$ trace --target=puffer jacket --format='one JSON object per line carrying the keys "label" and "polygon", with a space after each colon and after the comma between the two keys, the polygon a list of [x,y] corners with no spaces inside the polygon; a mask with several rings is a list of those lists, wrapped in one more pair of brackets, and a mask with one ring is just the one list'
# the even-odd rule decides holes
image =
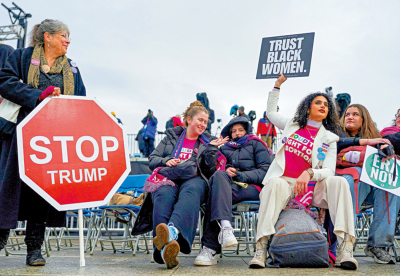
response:
{"label": "puffer jacket", "polygon": [[[150,169],[153,170],[159,167],[165,167],[168,160],[172,159],[171,155],[180,136],[184,129],[183,127],[179,126],[177,127],[168,129],[166,132],[166,136],[151,154],[149,158],[150,163],[149,164]],[[210,144],[207,145],[207,147],[202,143],[198,139],[196,143],[194,148],[199,150],[193,152],[191,159],[193,161],[197,161],[199,174],[207,181],[217,169],[217,157],[218,147]],[[205,134],[210,141],[218,138],[212,136],[205,131],[204,136]]]}
{"label": "puffer jacket", "polygon": [[[224,145],[220,148],[221,153],[227,158],[227,167],[234,167],[237,171],[237,176],[232,179],[237,181],[262,186],[262,182],[271,163],[272,159],[265,145],[261,141],[255,140],[250,140],[240,148],[235,148]],[[231,137],[230,128],[237,123],[242,123],[247,125],[247,134],[245,135],[251,134],[251,126],[246,117],[235,117],[225,126],[221,133],[223,137],[227,136]]]}
{"label": "puffer jacket", "polygon": [[[202,143],[198,139],[194,148],[199,150],[194,150],[190,160],[196,162],[199,175],[206,181],[210,178],[217,169],[217,159],[218,147],[210,144],[206,146]],[[151,154],[149,158],[150,163],[149,166],[151,170],[153,170],[159,167],[165,167],[168,160],[172,159],[171,155],[180,136],[184,129],[183,127],[180,126],[172,128],[166,130],[166,136]],[[137,235],[146,233],[152,230],[153,224],[153,205],[150,194],[147,194],[143,204],[138,214],[132,231],[132,235]],[[206,132],[204,133],[210,141],[217,139]]]}

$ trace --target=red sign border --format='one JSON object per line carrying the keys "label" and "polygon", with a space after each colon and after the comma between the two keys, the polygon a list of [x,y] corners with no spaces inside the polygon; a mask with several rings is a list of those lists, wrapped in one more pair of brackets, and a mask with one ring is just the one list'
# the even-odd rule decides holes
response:
{"label": "red sign border", "polygon": [[[58,97],[49,97],[42,101],[17,127],[17,141],[19,165],[19,170],[20,178],[30,187],[50,204],[59,211],[64,211],[77,209],[90,208],[96,207],[108,204],[108,203],[130,173],[131,167],[128,149],[128,143],[127,134],[123,126],[119,124],[115,117],[108,113],[97,100],[96,98],[77,96],[70,96],[62,95]],[[51,197],[41,188],[25,175],[25,169],[23,145],[23,139],[22,128],[52,99],[56,100],[61,99],[88,100],[93,101],[122,129],[126,163],[126,169],[113,188],[107,195],[104,200],[81,203],[67,204],[62,205],[57,202]]]}

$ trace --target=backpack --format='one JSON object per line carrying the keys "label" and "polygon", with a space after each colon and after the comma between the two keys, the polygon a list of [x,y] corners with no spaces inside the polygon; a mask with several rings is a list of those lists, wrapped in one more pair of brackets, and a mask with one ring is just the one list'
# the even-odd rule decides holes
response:
{"label": "backpack", "polygon": [[174,127],[173,123],[173,119],[171,117],[170,120],[169,119],[166,123],[166,129],[173,128]]}
{"label": "backpack", "polygon": [[365,154],[366,150],[366,146],[352,146],[341,150],[337,155],[337,167],[347,168],[348,167],[362,167],[364,162]]}
{"label": "backpack", "polygon": [[280,214],[277,222],[275,226],[276,233],[272,238],[269,248],[269,253],[273,261],[273,266],[278,267],[305,267],[310,268],[325,267],[329,267],[329,258],[328,251],[329,247],[326,236],[324,235],[322,226],[318,225],[314,219],[302,210],[296,209],[285,209]]}

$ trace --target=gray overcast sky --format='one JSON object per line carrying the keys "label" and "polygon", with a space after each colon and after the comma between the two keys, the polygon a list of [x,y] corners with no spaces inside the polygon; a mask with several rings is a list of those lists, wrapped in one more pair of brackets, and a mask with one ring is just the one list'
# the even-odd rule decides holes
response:
{"label": "gray overcast sky", "polygon": [[[267,37],[311,32],[315,32],[315,37],[310,77],[289,79],[282,87],[279,110],[288,116],[293,116],[296,107],[301,99],[310,92],[323,91],[328,86],[332,86],[335,94],[346,92],[351,94],[352,103],[360,103],[366,106],[380,129],[389,125],[400,106],[398,90],[400,77],[399,58],[400,1],[245,1],[229,0],[191,1],[187,0],[165,1],[75,1],[14,0],[20,7],[34,16],[29,21],[29,30],[36,24],[47,18],[61,20],[69,26],[72,40],[67,56],[76,62],[80,69],[89,96],[96,97],[109,112],[114,111],[123,122],[128,133],[137,133],[141,126],[140,122],[150,107],[159,121],[159,130],[164,131],[166,120],[178,113],[182,113],[194,99],[197,92],[207,92],[211,107],[224,124],[228,123],[230,107],[235,104],[244,105],[246,113],[254,109],[259,119],[266,107],[268,91],[274,86],[274,80],[255,80],[262,38]],[[7,11],[0,6],[0,26],[10,24]],[[16,41],[4,42],[16,48]],[[1,0],[10,7],[12,0]],[[216,122],[213,126],[213,133],[217,127]]]}

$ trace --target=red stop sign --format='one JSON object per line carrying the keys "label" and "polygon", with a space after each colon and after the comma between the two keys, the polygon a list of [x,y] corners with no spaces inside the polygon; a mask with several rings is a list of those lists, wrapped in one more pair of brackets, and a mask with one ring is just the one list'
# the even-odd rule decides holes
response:
{"label": "red stop sign", "polygon": [[95,100],[86,97],[70,96],[63,96],[55,98],[47,98],[17,126],[19,164],[20,178],[58,210],[67,210],[93,207],[107,204],[113,195],[131,171],[125,132],[114,117],[105,112]]}

